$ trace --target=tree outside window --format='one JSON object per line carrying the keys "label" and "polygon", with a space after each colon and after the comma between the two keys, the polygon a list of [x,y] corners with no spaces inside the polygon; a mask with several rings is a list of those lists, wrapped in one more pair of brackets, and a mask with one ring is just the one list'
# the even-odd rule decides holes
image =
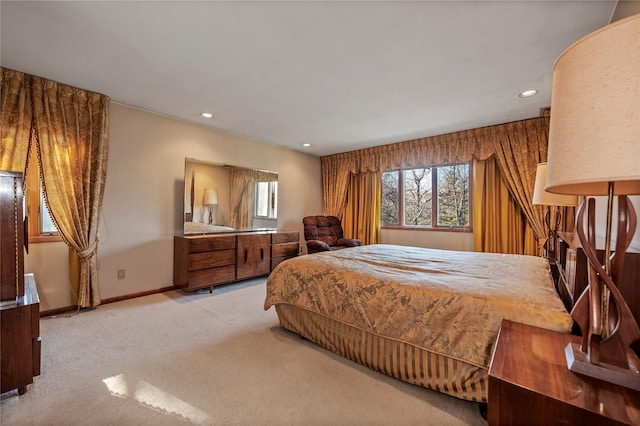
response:
{"label": "tree outside window", "polygon": [[383,173],[382,178],[382,195],[381,226],[417,228],[417,227],[450,229],[455,228],[470,228],[470,164],[463,164],[433,167],[405,169]]}

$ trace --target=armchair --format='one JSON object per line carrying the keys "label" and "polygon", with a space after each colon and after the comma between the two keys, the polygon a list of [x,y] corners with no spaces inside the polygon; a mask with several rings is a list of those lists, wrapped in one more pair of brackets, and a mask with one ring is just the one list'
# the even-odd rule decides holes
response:
{"label": "armchair", "polygon": [[307,246],[307,250],[309,254],[319,252],[337,250],[350,247],[363,245],[359,239],[343,238],[343,230],[341,224],[341,220],[334,216],[308,216],[303,218],[304,234]]}

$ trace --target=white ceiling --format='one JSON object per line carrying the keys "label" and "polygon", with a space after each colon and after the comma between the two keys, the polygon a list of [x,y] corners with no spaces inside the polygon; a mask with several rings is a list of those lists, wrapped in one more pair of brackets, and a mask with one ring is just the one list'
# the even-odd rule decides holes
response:
{"label": "white ceiling", "polygon": [[[7,1],[0,1],[1,27],[0,65],[110,96],[113,101],[316,155],[324,155],[538,116],[540,108],[550,105],[553,63],[560,53],[579,38],[610,22],[617,1],[553,1],[295,2],[214,2],[162,1],[117,2]],[[517,93],[533,87],[541,92],[532,98],[520,99]],[[208,120],[199,116],[205,110],[216,115]]]}

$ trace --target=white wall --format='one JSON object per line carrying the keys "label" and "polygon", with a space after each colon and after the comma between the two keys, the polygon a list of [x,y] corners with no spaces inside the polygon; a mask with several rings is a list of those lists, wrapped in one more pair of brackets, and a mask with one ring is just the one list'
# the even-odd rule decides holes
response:
{"label": "white wall", "polygon": [[[182,232],[185,157],[273,171],[279,174],[278,229],[289,231],[300,231],[302,240],[302,217],[322,212],[322,192],[320,159],[313,156],[113,103],[110,106],[110,139],[108,173],[103,205],[98,256],[101,298],[105,299],[143,292],[173,285],[173,236]],[[71,306],[68,274],[67,247],[62,243],[31,244],[30,253],[25,256],[25,270],[35,274],[43,311]],[[117,269],[126,269],[125,279],[117,279]]]}
{"label": "white wall", "polygon": [[[596,240],[598,249],[604,249],[604,243],[606,239],[606,228],[607,210],[608,198],[604,196],[597,196],[599,197],[594,197],[596,201],[596,208],[595,212],[596,218]],[[614,249],[616,240],[617,230],[618,211],[617,208],[617,196],[614,200],[612,215],[612,249]],[[628,251],[640,253],[640,226],[638,226],[630,244]],[[640,215],[640,196],[630,196],[629,198],[637,216]],[[585,226],[585,234],[586,232],[586,224]],[[586,222],[586,215],[585,217],[585,224]]]}
{"label": "white wall", "polygon": [[415,231],[411,230],[395,230],[383,229],[381,232],[381,243],[430,248],[449,250],[468,251],[473,251],[473,234],[469,232],[451,232],[427,231],[419,230]]}

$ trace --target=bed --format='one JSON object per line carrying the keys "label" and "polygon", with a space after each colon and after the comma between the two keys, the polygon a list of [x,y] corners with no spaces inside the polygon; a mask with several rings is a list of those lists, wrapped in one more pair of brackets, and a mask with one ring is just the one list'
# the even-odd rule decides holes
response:
{"label": "bed", "polygon": [[298,334],[333,352],[390,376],[467,400],[486,402],[489,364],[493,346],[503,318],[561,332],[570,332],[573,322],[555,291],[547,260],[540,257],[439,250],[389,245],[368,245],[292,258],[278,265],[268,277],[264,310],[275,307],[281,326]]}

